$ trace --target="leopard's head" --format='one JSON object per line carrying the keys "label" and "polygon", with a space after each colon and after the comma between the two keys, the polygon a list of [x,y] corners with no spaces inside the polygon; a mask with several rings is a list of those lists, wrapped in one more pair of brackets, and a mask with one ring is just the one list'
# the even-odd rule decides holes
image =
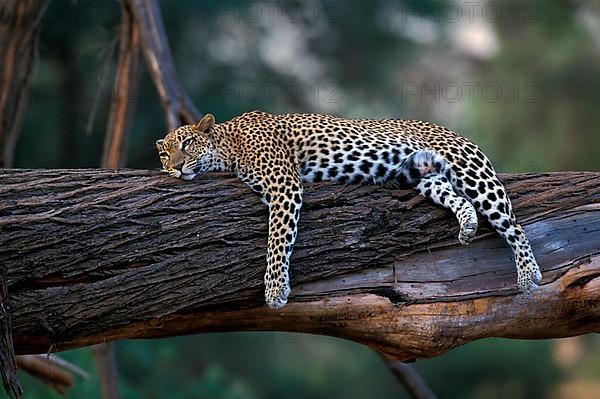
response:
{"label": "leopard's head", "polygon": [[184,125],[168,133],[165,138],[156,141],[156,145],[162,165],[162,171],[174,177],[186,180],[191,180],[196,176],[211,169],[215,162],[216,156],[216,150],[212,138],[215,119],[212,114],[206,114],[201,121],[194,125]]}

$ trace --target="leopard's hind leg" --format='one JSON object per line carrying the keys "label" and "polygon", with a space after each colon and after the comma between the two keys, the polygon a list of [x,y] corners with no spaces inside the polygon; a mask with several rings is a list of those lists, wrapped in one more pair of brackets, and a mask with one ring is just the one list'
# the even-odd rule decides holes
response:
{"label": "leopard's hind leg", "polygon": [[[490,163],[480,150],[473,146],[470,150],[474,153],[472,158],[459,160],[458,166],[448,162],[444,156],[434,150],[421,150],[413,152],[403,164],[401,172],[403,179],[417,189],[422,195],[451,210],[458,219],[460,226],[459,241],[464,244],[468,243],[475,234],[477,227],[476,209],[488,220],[493,228],[506,240],[513,252],[517,270],[517,284],[520,290],[526,292],[532,291],[540,283],[542,276],[528,240],[522,228],[517,222],[512,210],[511,202],[502,184],[498,179]],[[479,161],[474,161],[475,156]]]}
{"label": "leopard's hind leg", "polygon": [[478,224],[476,210],[468,200],[456,193],[450,181],[452,171],[449,163],[437,152],[430,150],[418,150],[409,155],[409,156],[403,164],[400,172],[403,176],[403,180],[416,189],[423,196],[430,199],[435,203],[451,210],[458,220],[460,227],[458,238],[463,245],[467,245],[475,235],[477,230]]}
{"label": "leopard's hind leg", "polygon": [[542,279],[542,275],[527,238],[522,227],[518,224],[512,209],[511,202],[503,185],[497,177],[492,165],[482,152],[473,146],[473,156],[462,160],[451,175],[453,186],[472,203],[477,210],[488,220],[491,225],[505,240],[511,248],[513,252],[517,270],[517,285],[522,292],[529,292],[536,288]]}

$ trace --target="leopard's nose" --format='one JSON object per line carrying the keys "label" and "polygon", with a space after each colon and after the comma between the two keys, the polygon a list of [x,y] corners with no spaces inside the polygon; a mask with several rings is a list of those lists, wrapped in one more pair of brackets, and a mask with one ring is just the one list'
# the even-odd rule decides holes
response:
{"label": "leopard's nose", "polygon": [[184,162],[180,162],[176,164],[172,164],[172,169],[177,170],[181,172],[184,164]]}

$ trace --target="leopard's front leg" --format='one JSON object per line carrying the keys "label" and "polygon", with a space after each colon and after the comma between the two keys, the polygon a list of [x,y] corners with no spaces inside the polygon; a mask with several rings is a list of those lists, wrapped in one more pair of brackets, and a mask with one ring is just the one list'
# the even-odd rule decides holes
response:
{"label": "leopard's front leg", "polygon": [[290,292],[289,263],[297,233],[297,228],[302,202],[302,186],[298,176],[285,176],[277,180],[279,183],[269,185],[264,196],[268,203],[269,209],[269,231],[267,255],[267,267],[264,279],[265,285],[265,298],[267,305],[271,308],[281,308],[287,303],[287,299]]}

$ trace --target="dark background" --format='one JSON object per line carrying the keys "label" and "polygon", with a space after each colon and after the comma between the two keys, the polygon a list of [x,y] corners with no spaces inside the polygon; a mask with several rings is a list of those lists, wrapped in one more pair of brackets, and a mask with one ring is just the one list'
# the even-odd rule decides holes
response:
{"label": "dark background", "polygon": [[[460,2],[424,1],[209,1],[160,1],[163,16],[180,81],[201,111],[214,113],[218,122],[255,108],[271,112],[318,112],[350,117],[427,119],[445,125],[478,142],[500,171],[509,173],[599,169],[600,85],[600,8],[595,2],[567,1],[486,1]],[[165,340],[119,342],[117,346],[122,389],[125,398],[402,398],[405,393],[375,353],[365,347],[333,338],[281,333],[205,334]],[[99,167],[115,66],[120,11],[117,1],[53,0],[42,21],[40,56],[36,63],[23,130],[16,148],[15,168],[74,168]],[[596,335],[565,340],[535,341],[484,340],[467,345],[435,359],[418,361],[415,365],[440,398],[600,398],[600,341]],[[165,134],[164,115],[147,71],[135,99],[137,108],[128,151],[128,167],[149,169],[160,167],[153,142]],[[100,396],[94,361],[88,348],[62,354],[68,359],[95,374],[91,381],[79,381],[68,398],[95,398]],[[28,399],[58,397],[27,376],[21,375]]]}

